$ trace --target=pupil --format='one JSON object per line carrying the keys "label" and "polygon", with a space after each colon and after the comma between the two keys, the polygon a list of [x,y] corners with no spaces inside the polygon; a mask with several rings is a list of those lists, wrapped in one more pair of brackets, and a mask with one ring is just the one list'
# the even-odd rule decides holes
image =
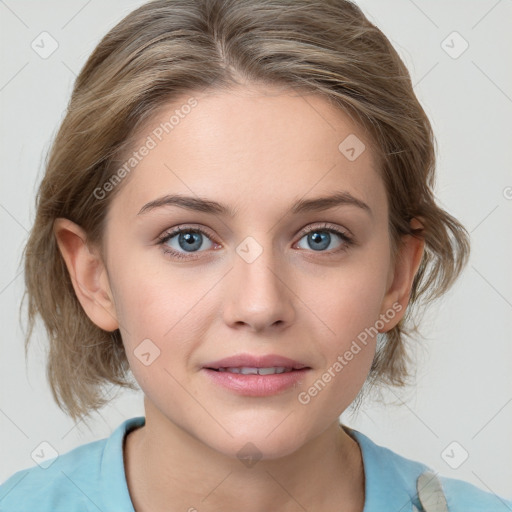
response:
{"label": "pupil", "polygon": [[184,233],[186,234],[181,234],[180,238],[180,242],[186,242],[186,248],[183,249],[197,249],[201,246],[201,241],[194,238],[195,237],[199,237],[200,233]]}
{"label": "pupil", "polygon": [[329,233],[325,233],[321,234],[317,232],[315,232],[310,235],[309,236],[310,241],[315,245],[314,250],[324,249],[329,246],[330,239],[330,235]]}

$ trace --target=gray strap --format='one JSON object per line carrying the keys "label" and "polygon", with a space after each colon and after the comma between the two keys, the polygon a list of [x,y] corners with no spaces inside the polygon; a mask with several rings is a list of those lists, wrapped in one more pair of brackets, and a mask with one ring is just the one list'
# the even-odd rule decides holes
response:
{"label": "gray strap", "polygon": [[[429,471],[426,471],[417,478],[417,490],[419,499],[424,512],[449,512],[446,499],[441,482],[435,474]],[[416,512],[417,508],[413,506],[413,511]]]}

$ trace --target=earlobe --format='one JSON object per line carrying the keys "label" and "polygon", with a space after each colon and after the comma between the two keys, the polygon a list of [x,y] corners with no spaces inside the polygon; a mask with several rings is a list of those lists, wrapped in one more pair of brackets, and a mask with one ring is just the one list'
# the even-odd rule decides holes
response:
{"label": "earlobe", "polygon": [[105,331],[114,331],[119,327],[115,307],[105,266],[99,254],[88,246],[87,237],[83,229],[78,225],[66,218],[58,218],[54,220],[53,230],[58,246],[67,268],[77,297],[84,310],[93,323]]}
{"label": "earlobe", "polygon": [[[379,332],[386,332],[392,329],[403,317],[406,311],[410,296],[413,282],[420,265],[423,256],[424,248],[424,238],[421,236],[404,235],[401,246],[396,257],[394,268],[386,294],[383,301],[381,315],[392,309],[399,312],[393,315],[393,320],[387,323],[386,326]],[[412,230],[421,230],[423,226],[418,219],[412,219],[410,224]]]}

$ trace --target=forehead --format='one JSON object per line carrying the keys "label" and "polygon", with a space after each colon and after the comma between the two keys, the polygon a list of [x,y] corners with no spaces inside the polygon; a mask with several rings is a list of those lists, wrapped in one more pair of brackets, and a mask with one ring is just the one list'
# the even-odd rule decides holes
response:
{"label": "forehead", "polygon": [[[320,95],[263,86],[242,86],[231,89],[191,92],[162,107],[139,131],[137,141],[130,151],[138,153],[137,161],[121,194],[114,201],[127,217],[134,218],[145,203],[166,194],[176,193],[206,197],[228,204],[237,210],[257,206],[261,214],[264,203],[271,209],[280,203],[289,203],[309,195],[316,196],[335,191],[347,191],[366,202],[382,202],[385,193],[369,137],[349,116]],[[378,210],[386,205],[374,204]]]}

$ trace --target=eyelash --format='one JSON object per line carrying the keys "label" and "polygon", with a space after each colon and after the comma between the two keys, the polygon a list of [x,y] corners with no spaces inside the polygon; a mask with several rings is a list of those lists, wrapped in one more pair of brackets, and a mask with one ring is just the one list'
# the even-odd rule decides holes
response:
{"label": "eyelash", "polygon": [[[162,245],[163,252],[172,256],[173,258],[185,260],[194,260],[198,258],[190,255],[197,254],[189,252],[190,256],[185,256],[184,253],[178,252],[165,245],[167,242],[175,236],[181,233],[199,233],[204,235],[208,238],[213,241],[210,233],[199,227],[187,226],[182,226],[164,234],[158,238],[158,245]],[[339,248],[333,251],[328,252],[320,251],[319,252],[328,256],[326,257],[335,255],[346,250],[356,242],[343,231],[327,223],[323,225],[321,226],[314,225],[304,229],[300,234],[299,240],[310,233],[316,231],[333,233],[339,236],[343,240],[343,245]]]}

